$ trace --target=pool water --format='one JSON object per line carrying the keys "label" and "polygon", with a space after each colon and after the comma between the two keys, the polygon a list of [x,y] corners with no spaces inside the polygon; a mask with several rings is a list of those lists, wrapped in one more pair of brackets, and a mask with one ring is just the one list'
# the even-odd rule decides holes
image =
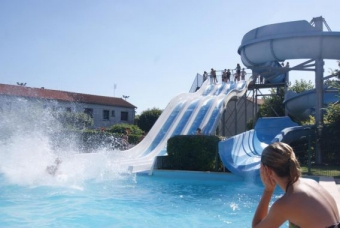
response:
{"label": "pool water", "polygon": [[[55,185],[23,186],[8,183],[3,174],[0,179],[0,227],[250,227],[252,217],[263,189],[262,185],[241,180],[232,175],[225,174],[221,175],[207,174],[192,172],[155,172],[153,176],[146,175],[124,174],[108,180],[93,179],[74,184],[60,184],[57,176]],[[278,192],[273,198],[277,197],[282,193]]]}
{"label": "pool water", "polygon": [[[4,112],[0,114],[0,227],[102,227],[172,227],[176,228],[197,227],[250,227],[253,215],[263,190],[262,184],[250,178],[246,181],[230,174],[216,174],[212,173],[156,171],[153,175],[135,174],[129,174],[120,167],[121,161],[127,160],[129,155],[121,151],[115,151],[105,148],[100,148],[88,154],[81,154],[77,143],[77,139],[60,133],[62,128],[52,114],[46,109],[29,109],[25,100],[17,100],[23,104],[18,109],[10,111],[8,115]],[[48,174],[45,169],[54,163],[56,158],[60,158],[62,162],[55,176]],[[283,194],[278,188],[272,200]],[[59,140],[55,139],[54,135],[58,135]]]}

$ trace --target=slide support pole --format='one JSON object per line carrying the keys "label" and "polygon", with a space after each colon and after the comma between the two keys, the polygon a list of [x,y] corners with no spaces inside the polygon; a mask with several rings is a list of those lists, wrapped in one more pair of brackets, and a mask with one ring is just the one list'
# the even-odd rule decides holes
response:
{"label": "slide support pole", "polygon": [[321,59],[316,59],[315,62],[315,78],[316,96],[315,115],[316,135],[317,139],[316,140],[316,161],[314,161],[318,164],[322,164],[322,158],[320,140],[322,135],[323,123],[323,109],[322,111],[323,105],[323,81],[324,61]]}

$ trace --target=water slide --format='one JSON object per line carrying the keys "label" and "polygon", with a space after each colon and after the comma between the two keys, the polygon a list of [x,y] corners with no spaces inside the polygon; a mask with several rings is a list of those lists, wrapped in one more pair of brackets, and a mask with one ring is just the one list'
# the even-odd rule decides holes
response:
{"label": "water slide", "polygon": [[258,170],[260,166],[260,159],[262,151],[268,144],[281,141],[287,143],[297,140],[310,134],[310,127],[305,127],[299,126],[288,117],[271,117],[269,118],[259,118],[253,130],[248,131],[230,138],[219,143],[219,154],[222,161],[229,171],[241,176],[249,176],[258,175]]}
{"label": "water slide", "polygon": [[[307,118],[310,115],[314,115],[315,111],[315,100],[317,99],[317,95],[316,94],[315,89],[311,90],[310,90],[299,93],[297,93],[293,91],[288,91],[285,95],[285,97],[284,104],[287,110],[290,115],[302,120]],[[323,104],[325,105],[331,103],[333,103],[339,101],[339,93],[337,89],[329,87],[330,86],[324,86],[323,91]]]}
{"label": "water slide", "polygon": [[153,170],[152,169],[156,156],[166,155],[166,150],[167,140],[171,137],[177,135],[191,135],[195,134],[197,128],[200,127],[204,135],[214,134],[219,120],[226,105],[230,99],[236,96],[240,97],[243,96],[247,89],[247,85],[251,82],[251,78],[249,81],[245,81],[213,84],[208,81],[204,82],[201,88],[194,93],[182,93],[172,99],[166,107],[152,128],[143,140],[137,145],[129,150],[123,151],[125,158],[119,162],[120,169],[123,170],[127,169],[131,172],[141,172]]}
{"label": "water slide", "polygon": [[[273,62],[284,61],[288,59],[340,59],[340,32],[325,32],[305,21],[294,21],[263,26],[252,30],[246,33],[238,50],[244,65],[255,70],[257,66],[265,66],[272,65]],[[235,136],[219,143],[219,154],[225,166],[231,171],[236,174],[245,176],[251,173],[258,172],[260,161],[260,156],[264,147],[271,142],[280,141],[288,141],[300,136],[308,134],[309,130],[303,127],[294,126],[294,123],[283,118],[277,119],[259,119],[254,129]],[[294,94],[290,91],[285,100],[285,104],[289,111],[294,116],[301,117],[312,113],[315,106],[315,89],[304,93]],[[324,102],[326,103],[338,100],[338,98],[331,89],[324,87]],[[275,82],[275,77],[280,75],[268,75]]]}

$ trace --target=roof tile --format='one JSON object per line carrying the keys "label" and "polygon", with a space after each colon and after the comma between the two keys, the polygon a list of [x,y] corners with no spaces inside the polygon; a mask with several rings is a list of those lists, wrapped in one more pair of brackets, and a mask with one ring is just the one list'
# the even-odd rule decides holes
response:
{"label": "roof tile", "polygon": [[47,99],[72,102],[88,103],[92,104],[109,105],[124,107],[131,108],[137,108],[135,106],[125,100],[121,98],[113,97],[101,96],[88,94],[84,94],[64,91],[52,90],[41,88],[34,88],[23,86],[14,85],[0,84],[0,95],[8,95],[21,97],[25,97]]}

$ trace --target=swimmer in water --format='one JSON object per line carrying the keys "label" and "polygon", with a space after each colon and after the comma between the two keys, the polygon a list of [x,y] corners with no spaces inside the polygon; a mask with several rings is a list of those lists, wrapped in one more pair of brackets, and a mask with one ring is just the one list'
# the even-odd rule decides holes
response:
{"label": "swimmer in water", "polygon": [[60,158],[56,158],[54,162],[54,165],[47,166],[46,169],[46,173],[47,171],[50,175],[54,176],[58,170],[59,169],[59,165],[63,162],[62,161]]}

